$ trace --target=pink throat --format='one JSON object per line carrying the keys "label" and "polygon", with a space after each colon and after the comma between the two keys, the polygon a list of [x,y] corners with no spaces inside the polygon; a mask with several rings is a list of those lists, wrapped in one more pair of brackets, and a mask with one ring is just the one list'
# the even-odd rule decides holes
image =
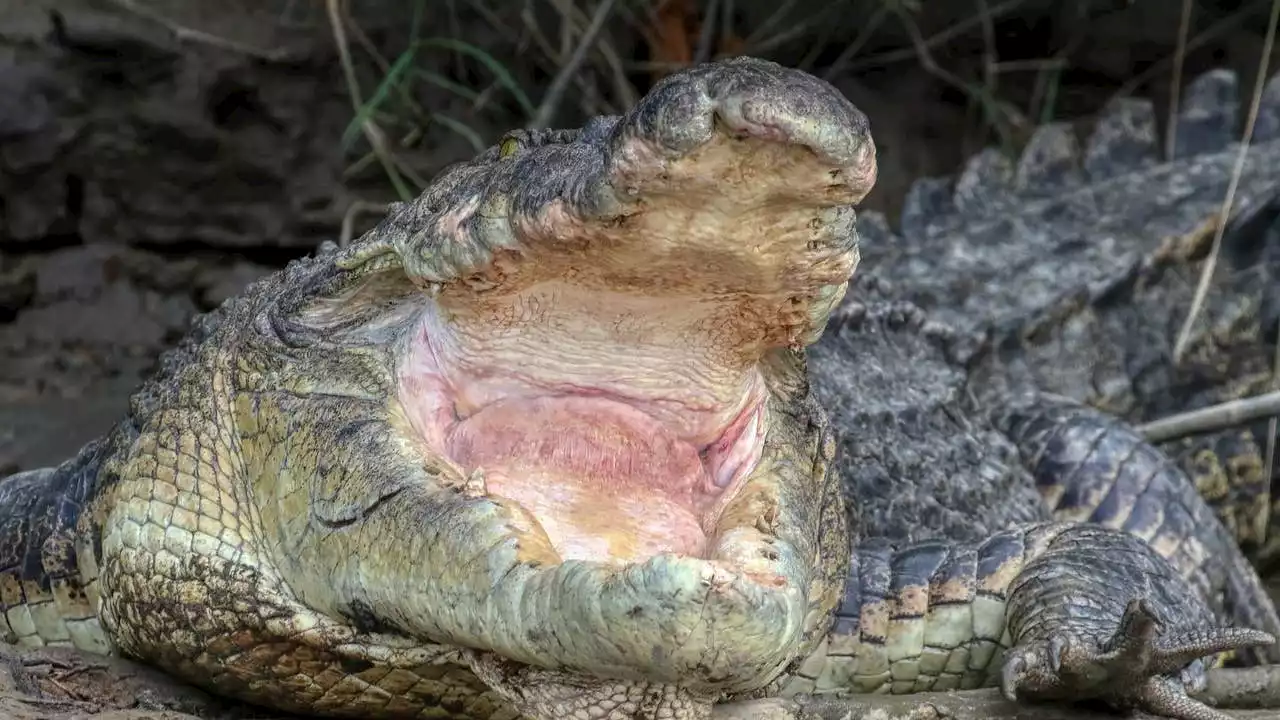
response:
{"label": "pink throat", "polygon": [[[662,413],[655,411],[655,400],[628,397],[624,389],[574,386],[571,368],[566,368],[563,382],[548,383],[546,378],[521,378],[520,368],[446,362],[447,330],[427,320],[416,331],[399,372],[401,401],[414,428],[432,453],[448,458],[463,475],[481,472],[487,496],[517,502],[536,518],[562,558],[631,563],[665,552],[705,558],[719,516],[758,462],[763,446],[765,404],[760,383],[752,383],[744,402],[737,403],[728,423],[709,433],[697,422],[675,424],[658,419],[671,416],[672,402],[662,402]],[[713,437],[709,443],[689,436],[690,431]]]}

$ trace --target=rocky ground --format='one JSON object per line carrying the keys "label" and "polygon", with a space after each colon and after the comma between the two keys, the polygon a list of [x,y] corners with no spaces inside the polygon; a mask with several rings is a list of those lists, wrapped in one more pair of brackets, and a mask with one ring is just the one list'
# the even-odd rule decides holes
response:
{"label": "rocky ground", "polygon": [[[58,462],[126,413],[129,395],[165,348],[183,334],[193,314],[210,309],[251,281],[336,235],[353,200],[390,200],[385,180],[358,163],[341,141],[353,113],[332,37],[322,24],[281,24],[282,3],[93,2],[89,0],[0,0],[0,474]],[[44,651],[0,655],[0,718],[118,720],[268,717],[221,704],[158,673],[121,661]],[[971,125],[972,111],[910,57],[890,72],[874,67],[832,79],[871,115],[880,147],[881,182],[870,204],[891,214],[911,179],[950,171],[971,148],[958,136]],[[988,692],[931,698],[955,717],[1013,717],[1018,714]],[[435,129],[412,160],[423,175],[472,151],[459,138]],[[470,114],[453,99],[432,95],[435,108],[463,118],[485,142],[521,120],[514,116]],[[1201,47],[1196,63],[1256,61],[1256,41],[1218,37],[1218,54]],[[1137,62],[1115,49],[1097,53],[1090,72],[1121,75]],[[1065,107],[1097,107],[1115,84],[1089,94],[1076,86],[1063,87]],[[370,41],[393,43],[399,18],[386,12],[382,25],[365,18]],[[1136,20],[1129,16],[1092,29],[1089,42],[1112,42]],[[944,717],[913,700],[893,709],[905,717]],[[1166,14],[1142,26],[1173,37]],[[835,718],[861,706],[813,707]],[[384,3],[362,5],[376,19]],[[1084,718],[1070,713],[1035,717]]]}
{"label": "rocky ground", "polygon": [[[116,658],[91,657],[63,649],[0,654],[0,717],[10,720],[299,720],[303,719],[222,702],[196,689],[181,684],[155,670]],[[895,697],[801,698],[800,720],[1102,720],[1116,715],[1095,710],[1054,707],[1024,708],[1004,700],[994,689]],[[1209,694],[1218,698],[1229,697],[1239,705],[1276,705],[1276,678],[1270,673],[1239,671],[1235,675],[1219,674],[1211,679]],[[794,716],[782,715],[767,707],[747,713],[717,715],[716,720],[793,720]],[[1275,710],[1230,710],[1230,716],[1241,720],[1275,720]]]}

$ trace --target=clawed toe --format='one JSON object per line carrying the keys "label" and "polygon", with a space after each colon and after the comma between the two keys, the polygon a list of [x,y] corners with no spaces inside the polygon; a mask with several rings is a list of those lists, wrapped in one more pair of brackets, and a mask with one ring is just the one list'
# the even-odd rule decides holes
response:
{"label": "clawed toe", "polygon": [[1065,631],[1009,651],[1002,668],[1001,690],[1010,701],[1022,696],[1035,699],[1092,698],[1102,700],[1120,709],[1136,709],[1180,720],[1219,720],[1228,717],[1188,696],[1204,687],[1206,668],[1203,658],[1223,652],[1275,642],[1268,633],[1238,628],[1208,628],[1171,633],[1146,601],[1139,599],[1129,602],[1113,637],[1099,643]]}

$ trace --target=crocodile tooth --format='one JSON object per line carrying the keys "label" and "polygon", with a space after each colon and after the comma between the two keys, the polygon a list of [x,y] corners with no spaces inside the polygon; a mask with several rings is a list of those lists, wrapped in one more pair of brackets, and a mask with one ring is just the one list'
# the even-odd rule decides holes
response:
{"label": "crocodile tooth", "polygon": [[815,239],[824,247],[840,255],[855,250],[859,247],[858,222],[859,218],[854,208],[848,205],[840,205],[820,209],[817,214],[818,228]]}
{"label": "crocodile tooth", "polygon": [[983,211],[1011,190],[1014,171],[1013,162],[997,148],[988,147],[971,157],[956,181],[954,197],[955,206],[962,213]]}
{"label": "crocodile tooth", "polygon": [[956,211],[952,194],[952,180],[946,177],[921,178],[913,183],[904,198],[900,223],[903,234],[909,236],[916,236],[925,234],[930,226],[936,224]]}
{"label": "crocodile tooth", "polygon": [[1153,165],[1158,159],[1156,119],[1154,106],[1149,100],[1134,98],[1116,98],[1105,107],[1085,146],[1083,164],[1086,173],[1093,179],[1105,179]]}
{"label": "crocodile tooth", "polygon": [[1042,125],[1036,129],[1020,157],[1016,171],[1015,184],[1019,190],[1041,194],[1047,191],[1067,188],[1078,185],[1083,181],[1081,170],[1081,149],[1073,128],[1069,123],[1057,122]]}
{"label": "crocodile tooth", "polygon": [[501,249],[517,249],[520,244],[511,223],[512,206],[510,196],[505,194],[496,194],[488,197],[485,202],[471,218],[472,237],[477,238],[484,247],[483,257],[488,261],[492,250]]}
{"label": "crocodile tooth", "polygon": [[1267,142],[1280,139],[1280,72],[1270,78],[1264,89],[1254,129],[1253,142]]}
{"label": "crocodile tooth", "polygon": [[1239,82],[1235,71],[1218,69],[1203,74],[1183,89],[1183,100],[1178,116],[1175,140],[1175,157],[1180,158],[1222,151],[1238,138]]}
{"label": "crocodile tooth", "polygon": [[436,235],[437,227],[433,224],[410,235],[405,245],[420,250],[402,255],[402,261],[408,274],[427,282],[443,283],[454,279],[453,269],[446,264],[442,254],[447,251],[447,243],[440,243]]}
{"label": "crocodile tooth", "polygon": [[467,476],[462,487],[462,491],[465,496],[471,498],[479,498],[488,496],[487,479],[483,469],[477,468]]}

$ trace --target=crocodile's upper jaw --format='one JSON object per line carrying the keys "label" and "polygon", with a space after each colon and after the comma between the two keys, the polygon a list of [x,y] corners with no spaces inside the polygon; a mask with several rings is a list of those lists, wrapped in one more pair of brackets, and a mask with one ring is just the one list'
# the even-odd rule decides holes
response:
{"label": "crocodile's upper jaw", "polygon": [[[779,399],[773,357],[816,341],[858,263],[853,207],[875,180],[875,155],[866,118],[826,82],[761,61],[741,60],[703,66],[668,78],[624,117],[595,120],[579,133],[519,136],[444,174],[415,202],[399,208],[373,233],[365,258],[389,251],[423,291],[414,321],[397,350],[398,404],[430,463],[443,461],[463,484],[458,517],[474,517],[468,498],[487,498],[516,513],[521,562],[562,579],[538,581],[538,587],[575,587],[553,603],[567,618],[577,611],[610,618],[610,641],[559,636],[554,647],[514,629],[540,619],[512,616],[507,639],[452,637],[524,662],[588,668],[593,672],[726,687],[757,686],[792,656],[816,596],[824,596],[816,509],[828,505],[813,419],[796,407],[805,394]],[[499,547],[488,561],[493,568],[510,561]],[[578,646],[567,662],[553,656]],[[527,582],[507,573],[501,582]]]}

